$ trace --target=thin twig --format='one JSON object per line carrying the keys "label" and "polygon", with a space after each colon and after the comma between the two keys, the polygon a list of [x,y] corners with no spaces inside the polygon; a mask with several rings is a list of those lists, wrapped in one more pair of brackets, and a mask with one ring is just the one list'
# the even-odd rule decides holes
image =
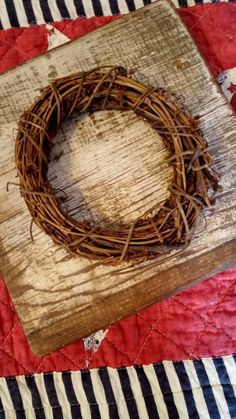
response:
{"label": "thin twig", "polygon": [[[219,188],[217,174],[210,168],[212,159],[198,124],[186,109],[181,106],[173,95],[167,90],[146,85],[127,76],[128,71],[121,67],[104,66],[86,72],[82,72],[57,79],[41,90],[41,95],[19,119],[15,148],[15,158],[20,183],[8,182],[6,188],[9,192],[9,185],[17,186],[26,202],[32,217],[30,228],[30,236],[33,241],[32,227],[34,222],[50,235],[54,242],[66,248],[71,254],[92,259],[96,259],[105,264],[114,264],[126,261],[139,262],[157,257],[164,261],[163,254],[168,254],[172,249],[178,251],[183,243],[187,246],[195,230],[199,216],[203,208],[211,205],[212,199],[208,191],[212,188],[216,192]],[[169,152],[168,162],[173,168],[173,180],[169,188],[170,196],[163,202],[155,205],[139,217],[130,225],[113,226],[112,222],[104,230],[98,222],[92,229],[90,223],[76,220],[67,214],[62,206],[62,199],[56,194],[61,191],[53,188],[47,178],[49,160],[52,141],[63,121],[75,111],[82,112],[93,112],[100,109],[111,110],[130,111],[145,119],[162,139]],[[65,199],[67,194],[62,190]]]}

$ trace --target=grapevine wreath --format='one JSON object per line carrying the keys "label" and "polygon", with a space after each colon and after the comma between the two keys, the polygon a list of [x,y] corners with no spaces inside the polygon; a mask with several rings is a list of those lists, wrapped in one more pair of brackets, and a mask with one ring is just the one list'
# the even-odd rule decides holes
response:
{"label": "grapevine wreath", "polygon": [[[127,76],[127,71],[121,67],[103,67],[57,79],[41,90],[41,94],[27,111],[22,114],[19,121],[15,149],[15,156],[19,179],[20,191],[29,209],[33,221],[51,237],[55,243],[64,247],[73,254],[92,259],[98,259],[103,263],[113,264],[123,261],[142,261],[162,255],[189,243],[202,208],[211,206],[213,202],[210,191],[216,191],[218,187],[218,177],[210,167],[212,159],[197,122],[181,104],[166,90],[145,85]],[[50,184],[47,178],[50,150],[52,146],[52,140],[60,128],[63,121],[75,111],[80,113],[100,111],[100,110],[117,110],[122,111],[131,110],[147,121],[162,138],[170,156],[169,161],[173,168],[174,176],[173,182],[169,189],[170,195],[163,204],[151,209],[129,225],[121,225],[117,228],[103,228],[99,225],[92,225],[89,221],[79,222],[67,214],[62,207],[62,199]]]}

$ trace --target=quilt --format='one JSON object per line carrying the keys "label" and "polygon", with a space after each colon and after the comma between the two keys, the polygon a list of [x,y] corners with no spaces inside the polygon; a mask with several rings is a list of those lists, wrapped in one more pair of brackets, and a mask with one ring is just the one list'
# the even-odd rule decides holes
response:
{"label": "quilt", "polygon": [[[50,355],[38,357],[30,350],[2,277],[0,283],[0,418],[29,417],[101,418],[114,417],[207,418],[236,418],[235,386],[236,382],[235,359],[232,355],[236,352],[236,267],[228,270],[114,325],[66,347]],[[151,2],[146,0],[50,0],[0,1],[0,72],[4,72],[34,57],[110,22]],[[175,4],[181,17],[188,28],[215,78],[232,106],[236,110],[236,3],[232,2],[180,0]]]}

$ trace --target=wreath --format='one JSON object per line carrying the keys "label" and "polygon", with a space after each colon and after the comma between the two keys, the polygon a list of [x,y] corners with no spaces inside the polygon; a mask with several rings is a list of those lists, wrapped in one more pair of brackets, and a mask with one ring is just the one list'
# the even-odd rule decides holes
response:
{"label": "wreath", "polygon": [[[121,67],[103,67],[57,79],[41,90],[40,95],[28,110],[23,113],[19,119],[17,136],[15,146],[15,158],[19,179],[20,191],[29,209],[33,221],[52,238],[55,243],[64,247],[73,254],[92,259],[98,259],[103,263],[115,263],[125,261],[140,261],[151,259],[187,245],[193,235],[196,223],[203,208],[212,206],[214,193],[218,188],[218,176],[211,167],[212,158],[197,122],[175,97],[165,89],[150,87],[128,76],[126,70]],[[107,110],[132,111],[150,124],[152,128],[158,132],[169,152],[169,161],[174,173],[173,181],[169,188],[170,196],[162,204],[152,208],[129,225],[101,228],[100,224],[94,225],[89,221],[79,222],[66,213],[62,206],[62,194],[54,189],[47,178],[50,152],[53,138],[60,128],[62,123],[76,111],[80,113],[100,111]]]}

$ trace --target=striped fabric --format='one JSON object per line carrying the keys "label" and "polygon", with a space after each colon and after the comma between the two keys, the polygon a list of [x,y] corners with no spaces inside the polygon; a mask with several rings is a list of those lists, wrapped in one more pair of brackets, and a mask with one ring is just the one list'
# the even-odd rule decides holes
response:
{"label": "striped fabric", "polygon": [[110,419],[127,418],[136,419],[188,419],[220,419],[236,418],[236,357],[232,356],[173,362],[167,361],[163,363],[115,369],[107,368],[67,372],[57,372],[4,378],[0,378],[0,419],[63,419]]}
{"label": "striped fabric", "polygon": [[[108,16],[120,14],[125,14],[138,9],[155,1],[156,0],[0,0],[0,29],[6,29],[12,27],[26,27],[33,24],[41,24],[59,21],[63,19],[74,19],[79,16],[88,18],[96,16]],[[175,6],[185,7],[197,4],[225,1],[225,0],[172,0]],[[236,0],[226,0],[232,2],[236,1]]]}

